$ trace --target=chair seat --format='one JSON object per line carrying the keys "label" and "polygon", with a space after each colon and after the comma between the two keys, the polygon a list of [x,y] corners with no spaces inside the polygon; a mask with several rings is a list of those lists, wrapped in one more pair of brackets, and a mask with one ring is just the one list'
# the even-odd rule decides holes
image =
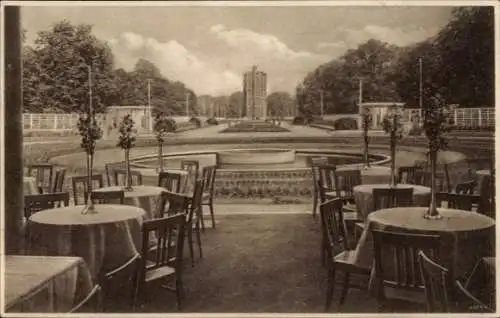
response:
{"label": "chair seat", "polygon": [[175,274],[175,269],[169,266],[164,266],[160,267],[150,270],[148,269],[155,265],[153,262],[147,261],[146,268],[147,270],[145,274],[145,281],[148,282],[156,280],[160,278],[162,278],[170,276],[174,274]]}
{"label": "chair seat", "polygon": [[355,250],[347,250],[349,251],[345,251],[341,252],[333,257],[333,260],[336,266],[348,267],[348,271],[353,271],[369,275],[372,269],[368,268],[364,268],[359,266],[355,264]]}

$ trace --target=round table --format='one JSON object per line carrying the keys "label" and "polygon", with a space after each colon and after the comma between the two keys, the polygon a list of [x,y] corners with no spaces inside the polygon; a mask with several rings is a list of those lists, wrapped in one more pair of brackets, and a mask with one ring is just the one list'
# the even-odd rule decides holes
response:
{"label": "round table", "polygon": [[[362,179],[362,184],[381,184],[390,182],[390,173],[391,175],[390,167],[380,166],[371,166],[367,168],[357,168],[360,170]],[[347,167],[345,168],[339,168],[338,171],[347,170],[352,170],[352,168]]]}
{"label": "round table", "polygon": [[[355,186],[353,189],[355,202],[358,213],[359,219],[366,220],[368,216],[373,210],[373,201],[372,192],[374,188],[382,188],[386,189],[391,188],[388,183],[382,184],[367,184]],[[418,185],[406,184],[398,184],[397,188],[414,188],[413,199],[413,204],[416,206],[427,206],[430,201],[430,195],[431,189],[428,187]]]}
{"label": "round table", "polygon": [[[125,204],[128,205],[139,207],[145,210],[147,219],[152,219],[156,210],[159,199],[162,193],[165,189],[161,187],[144,185],[140,185],[138,186],[133,186],[131,191],[124,191],[125,199]],[[118,191],[123,190],[123,186],[111,186],[95,189],[94,192]]]}
{"label": "round table", "polygon": [[[143,178],[143,183],[146,185],[154,185],[154,186],[158,185],[158,180],[159,172],[157,169],[143,168],[135,168],[132,170],[140,172]],[[189,172],[187,170],[177,169],[172,169],[164,169],[164,172],[167,172],[180,175],[181,185],[180,192],[184,192],[186,186],[188,181]]]}
{"label": "round table", "polygon": [[36,183],[36,178],[34,177],[23,177],[23,181],[24,195],[32,195],[39,194],[39,192]]}
{"label": "round table", "polygon": [[423,217],[428,207],[403,207],[399,208],[384,209],[373,212],[368,216],[368,225],[361,236],[356,250],[355,257],[357,263],[364,266],[369,266],[373,260],[373,246],[371,229],[400,232],[435,235],[441,235],[440,255],[442,264],[451,269],[456,277],[466,277],[480,258],[491,253],[494,242],[490,242],[491,229],[494,229],[495,221],[489,217],[474,212],[451,209],[437,209],[443,218],[439,220],[428,220]]}
{"label": "round table", "polygon": [[61,256],[78,256],[83,258],[86,262],[93,278],[97,279],[101,273],[107,272],[121,265],[139,252],[141,239],[141,227],[145,214],[144,210],[135,206],[99,204],[94,206],[98,213],[92,214],[82,214],[83,206],[74,206],[43,210],[32,215],[28,220],[30,249],[33,254],[38,255]]}

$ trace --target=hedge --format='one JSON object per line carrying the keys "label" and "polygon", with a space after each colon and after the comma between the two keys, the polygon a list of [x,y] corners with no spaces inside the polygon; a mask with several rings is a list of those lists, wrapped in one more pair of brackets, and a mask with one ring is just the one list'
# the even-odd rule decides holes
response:
{"label": "hedge", "polygon": [[342,118],[338,119],[333,122],[333,126],[335,129],[336,130],[356,130],[358,129],[358,125],[357,120],[356,120],[352,118]]}

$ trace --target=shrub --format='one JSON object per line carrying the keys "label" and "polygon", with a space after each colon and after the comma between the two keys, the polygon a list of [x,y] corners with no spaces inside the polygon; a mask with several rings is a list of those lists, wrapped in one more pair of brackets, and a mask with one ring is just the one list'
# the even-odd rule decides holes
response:
{"label": "shrub", "polygon": [[198,128],[202,127],[201,126],[201,122],[200,119],[196,118],[197,117],[193,117],[189,120],[189,124],[190,123],[194,125]]}
{"label": "shrub", "polygon": [[356,120],[352,118],[340,118],[333,122],[333,127],[334,125],[335,130],[357,130],[358,128],[357,120]]}
{"label": "shrub", "polygon": [[217,120],[216,119],[212,117],[213,118],[208,118],[206,121],[207,124],[210,125],[217,125],[219,124]]}
{"label": "shrub", "polygon": [[305,125],[306,123],[306,121],[304,117],[300,116],[297,116],[293,118],[292,123],[294,125]]}
{"label": "shrub", "polygon": [[409,130],[408,135],[411,136],[420,136],[422,135],[424,131],[422,127],[413,127]]}
{"label": "shrub", "polygon": [[177,126],[176,121],[172,118],[167,118],[166,125],[170,126],[168,127],[168,131],[176,132],[175,131],[177,130]]}

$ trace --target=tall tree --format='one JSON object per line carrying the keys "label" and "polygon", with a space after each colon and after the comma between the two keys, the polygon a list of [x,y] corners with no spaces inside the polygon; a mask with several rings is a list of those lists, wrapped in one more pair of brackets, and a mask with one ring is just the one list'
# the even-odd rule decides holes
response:
{"label": "tall tree", "polygon": [[267,115],[271,117],[276,117],[281,118],[290,115],[294,107],[295,103],[291,95],[287,92],[274,92],[267,96]]}
{"label": "tall tree", "polygon": [[[24,88],[28,91],[33,90],[38,90],[40,100],[43,105],[54,107],[66,112],[79,112],[86,111],[89,103],[89,72],[88,68],[90,65],[92,80],[92,101],[94,108],[98,113],[104,111],[105,106],[111,104],[115,95],[115,88],[113,78],[113,56],[110,48],[103,42],[94,36],[90,25],[73,25],[67,21],[63,21],[54,25],[49,31],[39,31],[33,51],[25,57],[33,60],[24,64],[31,64],[29,69],[38,70],[25,78]],[[33,106],[39,106],[36,102]]]}

